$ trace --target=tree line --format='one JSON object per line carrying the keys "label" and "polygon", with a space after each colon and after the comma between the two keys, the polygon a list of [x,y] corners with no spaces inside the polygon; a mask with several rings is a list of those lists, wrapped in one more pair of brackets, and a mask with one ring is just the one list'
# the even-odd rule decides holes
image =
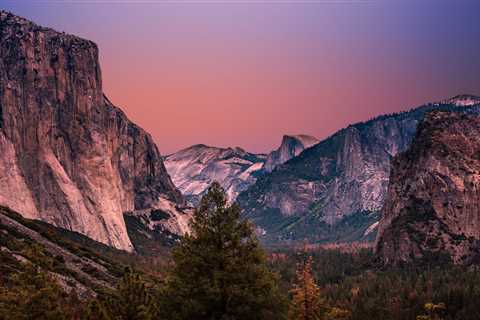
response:
{"label": "tree line", "polygon": [[172,261],[164,278],[153,280],[128,267],[115,288],[99,291],[96,297],[87,301],[80,301],[73,292],[65,292],[54,279],[34,266],[29,266],[22,272],[2,280],[0,284],[0,319],[20,319],[159,320],[234,320],[238,319],[265,320],[275,319],[308,320],[359,319],[479,319],[480,309],[476,302],[480,297],[480,274],[476,270],[460,271],[454,267],[400,270],[382,270],[375,266],[374,256],[367,250],[351,253],[329,250],[306,250],[277,252],[269,256],[259,244],[251,224],[241,217],[241,211],[237,204],[229,204],[224,191],[218,183],[213,183],[195,211],[191,226],[192,230],[172,251]]}

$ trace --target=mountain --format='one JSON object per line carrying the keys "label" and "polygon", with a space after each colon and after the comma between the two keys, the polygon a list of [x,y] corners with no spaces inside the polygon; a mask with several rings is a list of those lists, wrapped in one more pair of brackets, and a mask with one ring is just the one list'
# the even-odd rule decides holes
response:
{"label": "mountain", "polygon": [[98,60],[98,48],[94,42],[39,26],[27,20],[4,11],[0,12],[0,204],[22,213],[27,218],[38,219],[66,229],[76,231],[98,241],[123,250],[132,251],[133,247],[128,235],[124,220],[123,213],[157,208],[160,202],[169,201],[178,206],[185,205],[185,200],[168,175],[159,152],[150,135],[129,120],[123,112],[112,104],[103,94],[101,72]]}
{"label": "mountain", "polygon": [[272,171],[276,166],[285,162],[299,154],[305,149],[318,142],[316,138],[306,135],[285,135],[279,148],[267,155],[250,153],[238,147],[234,148],[221,148],[208,146],[201,144],[192,146],[169,155],[164,158],[167,171],[175,184],[192,204],[197,204],[212,182],[217,180],[226,191],[230,200],[234,201],[240,192],[244,191],[255,182],[258,177],[266,172]]}
{"label": "mountain", "polygon": [[276,150],[272,151],[267,157],[264,167],[265,171],[270,172],[277,166],[284,163],[294,157],[300,154],[303,150],[312,146],[319,142],[316,138],[306,135],[284,135],[280,147]]}
{"label": "mountain", "polygon": [[172,178],[173,182],[192,203],[197,204],[201,197],[213,181],[218,181],[226,191],[231,201],[234,201],[239,192],[246,190],[248,186],[254,183],[257,175],[263,167],[265,160],[265,156],[263,155],[249,153],[240,148],[218,148],[199,144],[179,151],[165,157],[165,165],[168,172]]}
{"label": "mountain", "polygon": [[253,221],[259,228],[262,238],[265,242],[294,241],[306,238],[312,241],[322,242],[368,240],[372,242],[375,238],[375,229],[378,224],[379,212],[383,205],[388,185],[390,169],[390,162],[393,156],[407,149],[415,133],[418,122],[422,120],[425,113],[434,109],[471,111],[480,110],[479,104],[457,107],[465,101],[477,101],[479,97],[462,95],[445,103],[428,104],[406,112],[381,116],[366,122],[350,125],[317,144],[309,148],[268,174],[263,175],[247,190],[239,195],[237,200],[244,211],[244,215]]}
{"label": "mountain", "polygon": [[443,101],[444,104],[449,104],[457,106],[471,106],[480,104],[480,97],[466,94],[461,94],[463,95],[458,95],[452,98]]}
{"label": "mountain", "polygon": [[388,191],[379,226],[379,231],[376,243],[376,251],[386,264],[399,264],[415,260],[447,257],[456,263],[467,264],[480,259],[480,213],[479,209],[480,197],[480,117],[469,114],[435,111],[426,115],[410,147],[407,151],[396,156],[393,161]]}

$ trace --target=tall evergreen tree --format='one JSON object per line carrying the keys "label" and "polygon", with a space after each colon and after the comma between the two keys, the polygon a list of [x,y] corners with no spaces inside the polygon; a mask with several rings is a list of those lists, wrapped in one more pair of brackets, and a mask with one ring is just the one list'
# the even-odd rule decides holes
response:
{"label": "tall evergreen tree", "polygon": [[42,320],[63,320],[75,318],[75,306],[70,296],[65,293],[55,280],[45,273],[34,266],[27,264],[24,271],[14,275],[10,278],[6,286],[0,286],[0,320],[14,319],[23,320],[37,319]]}
{"label": "tall evergreen tree", "polygon": [[255,236],[251,224],[240,217],[240,208],[236,204],[228,205],[225,193],[219,184],[215,182],[209,188],[195,212],[191,226],[192,231],[182,239],[179,246],[173,250],[174,267],[167,281],[164,300],[168,301],[166,309],[170,319],[223,320],[247,319],[252,320],[281,319],[284,311],[284,301],[278,290],[276,276],[267,268],[266,257]]}
{"label": "tall evergreen tree", "polygon": [[84,318],[87,320],[94,319],[109,320],[109,319],[128,320],[147,320],[156,319],[157,312],[153,298],[146,287],[146,283],[138,273],[133,272],[130,268],[126,268],[124,275],[121,280],[116,289],[109,294],[104,298],[91,301],[88,307]]}
{"label": "tall evergreen tree", "polygon": [[308,257],[301,263],[297,266],[296,277],[296,282],[291,290],[292,296],[292,302],[289,314],[289,318],[292,320],[316,320],[321,319],[322,311],[322,303],[320,295],[320,290],[316,283],[312,274],[312,258]]}
{"label": "tall evergreen tree", "polygon": [[87,306],[85,314],[82,319],[85,320],[113,320],[109,313],[105,307],[98,299],[93,299]]}
{"label": "tall evergreen tree", "polygon": [[149,320],[154,318],[155,314],[155,306],[152,297],[148,291],[145,282],[139,274],[134,272],[129,268],[127,268],[123,277],[112,297],[107,300],[108,309],[115,319],[136,320]]}

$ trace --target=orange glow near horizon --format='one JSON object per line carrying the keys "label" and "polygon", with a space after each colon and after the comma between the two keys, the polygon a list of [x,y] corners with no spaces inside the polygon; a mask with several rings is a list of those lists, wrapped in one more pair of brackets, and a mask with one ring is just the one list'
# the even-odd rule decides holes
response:
{"label": "orange glow near horizon", "polygon": [[382,114],[399,111],[462,93],[480,94],[480,61],[477,56],[480,46],[477,39],[480,22],[475,15],[479,6],[475,4],[456,6],[427,1],[417,4],[374,3],[302,4],[195,4],[123,3],[111,4],[42,2],[26,2],[5,4],[6,9],[45,25],[93,40],[99,45],[105,94],[135,122],[152,134],[162,153],[167,154],[197,143],[219,146],[239,146],[249,151],[266,153],[277,147],[283,134],[309,134],[321,139],[350,124]]}

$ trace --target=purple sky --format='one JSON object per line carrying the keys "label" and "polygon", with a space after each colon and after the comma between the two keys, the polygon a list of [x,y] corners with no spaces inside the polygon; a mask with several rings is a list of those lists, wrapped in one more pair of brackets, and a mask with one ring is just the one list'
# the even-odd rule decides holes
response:
{"label": "purple sky", "polygon": [[408,109],[426,102],[436,101],[461,93],[480,94],[480,1],[409,0],[361,1],[191,1],[180,3],[173,1],[0,1],[0,7],[44,25],[93,40],[99,45],[105,91],[111,100],[125,111],[129,117],[152,134],[163,154],[198,143],[220,146],[240,146],[252,152],[266,152],[277,147],[283,134],[306,133],[322,138],[351,123],[368,119],[377,115]]}

